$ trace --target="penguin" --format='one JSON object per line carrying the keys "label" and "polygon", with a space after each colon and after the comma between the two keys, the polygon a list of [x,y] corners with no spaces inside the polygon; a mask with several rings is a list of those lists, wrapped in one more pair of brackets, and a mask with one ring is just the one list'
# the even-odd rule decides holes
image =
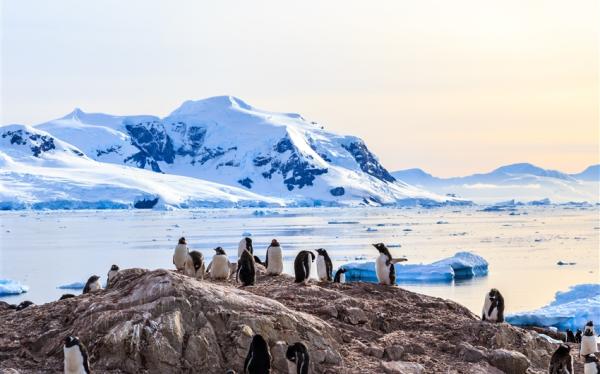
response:
{"label": "penguin", "polygon": [[581,340],[580,351],[580,356],[586,356],[590,354],[593,354],[597,352],[597,344],[596,339],[593,322],[589,321],[585,326]]}
{"label": "penguin", "polygon": [[99,276],[95,275],[92,275],[88,280],[86,283],[82,293],[84,294],[88,293],[102,289],[102,287],[99,280]]}
{"label": "penguin", "polygon": [[24,309],[30,306],[35,305],[32,301],[26,300],[18,304],[14,309],[17,311],[19,311]]}
{"label": "penguin", "polygon": [[256,276],[255,261],[252,255],[248,250],[244,250],[241,255],[238,261],[237,269],[236,274],[236,281],[241,282],[243,286],[247,286],[254,285]]}
{"label": "penguin", "polygon": [[247,355],[244,364],[244,373],[251,374],[269,374],[271,370],[271,354],[268,345],[262,336],[257,334],[253,338]]}
{"label": "penguin", "polygon": [[311,265],[315,258],[315,255],[310,251],[303,250],[299,252],[295,259],[294,264],[295,278],[295,282],[298,283],[304,282],[304,284],[307,284],[310,276]]}
{"label": "penguin", "polygon": [[255,261],[256,264],[259,264],[266,267],[266,263],[261,261],[259,257],[255,255],[253,257]]}
{"label": "penguin", "polygon": [[482,312],[482,321],[497,322],[499,323],[504,322],[504,299],[500,292],[494,288],[487,293],[485,297],[484,304]]}
{"label": "penguin", "polygon": [[207,268],[207,272],[213,280],[228,280],[230,273],[230,262],[223,248],[221,247],[215,247],[215,254]]}
{"label": "penguin", "polygon": [[[308,351],[306,347],[303,343],[298,342],[291,345],[289,345],[286,352],[286,359],[292,362],[296,367],[295,374],[308,374],[310,361],[309,355]],[[292,372],[292,370],[289,371]]]}
{"label": "penguin", "polygon": [[597,357],[593,354],[590,354],[585,356],[584,367],[584,374],[599,374],[600,372],[600,363]]}
{"label": "penguin", "polygon": [[72,298],[76,296],[73,294],[64,294],[58,299],[61,300]]}
{"label": "penguin", "polygon": [[183,272],[185,267],[185,263],[188,257],[188,252],[189,252],[185,238],[181,237],[178,241],[178,243],[175,249],[173,257],[173,263],[175,266],[177,271]]}
{"label": "penguin", "polygon": [[571,343],[575,343],[575,337],[572,330],[568,329],[566,329],[566,342]]}
{"label": "penguin", "polygon": [[270,246],[267,248],[265,265],[267,269],[267,275],[278,275],[282,274],[283,270],[283,262],[282,249],[279,243],[276,239],[272,239]]}
{"label": "penguin", "polygon": [[244,237],[239,243],[238,248],[238,257],[239,259],[242,255],[243,251],[246,250],[252,255],[253,255],[253,250],[252,239],[248,237]]}
{"label": "penguin", "polygon": [[577,331],[575,335],[575,342],[577,343],[581,343],[582,335],[582,331],[579,329],[577,329]]}
{"label": "penguin", "polygon": [[323,282],[327,281],[328,282],[332,281],[332,262],[326,250],[322,248],[316,250],[318,254],[316,263],[317,265],[317,273],[319,280]]}
{"label": "penguin", "polygon": [[77,337],[67,336],[65,340],[63,348],[64,354],[64,374],[89,374],[90,372],[87,350]]}
{"label": "penguin", "polygon": [[394,264],[399,262],[408,261],[404,258],[393,259],[389,250],[384,243],[378,243],[373,245],[379,252],[380,254],[376,261],[376,273],[379,283],[385,285],[395,285],[396,281],[395,270]]}
{"label": "penguin", "polygon": [[205,268],[204,259],[202,253],[195,251],[191,251],[188,255],[187,259],[184,266],[184,271],[185,275],[196,278],[202,280],[204,279]]}
{"label": "penguin", "polygon": [[339,268],[336,272],[334,278],[334,283],[345,283],[345,274],[347,270],[348,269],[343,268]]}
{"label": "penguin", "polygon": [[570,353],[570,347],[566,344],[560,344],[551,357],[550,363],[548,371],[549,374],[574,374],[573,365],[573,359]]}
{"label": "penguin", "polygon": [[107,288],[109,288],[111,284],[111,282],[119,271],[120,270],[118,265],[113,264],[110,269],[107,275]]}

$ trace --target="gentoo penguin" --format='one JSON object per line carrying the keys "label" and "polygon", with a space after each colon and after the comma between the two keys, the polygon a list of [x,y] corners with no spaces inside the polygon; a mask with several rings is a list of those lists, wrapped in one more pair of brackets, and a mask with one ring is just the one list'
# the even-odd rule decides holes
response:
{"label": "gentoo penguin", "polygon": [[84,294],[102,289],[102,287],[99,280],[99,276],[95,275],[92,275],[88,280],[85,285],[82,293]]}
{"label": "gentoo penguin", "polygon": [[294,262],[295,280],[296,283],[300,283],[303,282],[307,284],[310,276],[310,272],[312,264],[316,256],[310,251],[302,250],[297,255]]}
{"label": "gentoo penguin", "polygon": [[347,270],[348,269],[343,268],[339,268],[336,272],[334,278],[334,283],[345,283],[345,274]]}
{"label": "gentoo penguin", "polygon": [[322,248],[316,250],[318,254],[316,262],[317,266],[317,275],[320,281],[324,282],[325,281],[332,281],[332,262],[326,250]]}
{"label": "gentoo penguin", "polygon": [[84,345],[79,340],[77,337],[68,336],[65,340],[63,348],[64,354],[64,374],[89,374],[90,372],[87,351]]}
{"label": "gentoo penguin", "polygon": [[199,279],[204,279],[205,268],[204,259],[202,253],[195,251],[191,251],[188,255],[187,259],[184,266],[184,273],[189,276]]}
{"label": "gentoo penguin", "polygon": [[178,271],[184,271],[186,261],[188,257],[188,252],[189,252],[185,238],[181,237],[179,240],[174,252],[173,259],[173,263]]}
{"label": "gentoo penguin", "polygon": [[572,330],[568,329],[566,329],[566,342],[574,343],[576,342],[575,337]]}
{"label": "gentoo penguin", "polygon": [[575,342],[577,343],[581,343],[582,335],[582,331],[579,329],[577,329],[577,331],[575,335]]}
{"label": "gentoo penguin", "polygon": [[247,286],[254,285],[255,281],[255,276],[256,272],[255,265],[255,261],[252,255],[248,250],[243,250],[238,262],[236,274],[236,281],[241,282],[243,286]]}
{"label": "gentoo penguin", "polygon": [[61,300],[72,298],[76,296],[73,294],[64,294],[58,299]]}
{"label": "gentoo penguin", "polygon": [[408,261],[404,258],[393,259],[389,250],[384,243],[378,243],[373,245],[380,253],[376,261],[376,273],[378,280],[380,284],[389,285],[395,285],[396,281],[395,270],[394,264],[399,262]]}
{"label": "gentoo penguin", "polygon": [[597,344],[596,339],[593,322],[590,321],[585,325],[581,341],[580,350],[580,356],[586,356],[590,354],[593,354],[597,352]]}
{"label": "gentoo penguin", "polygon": [[113,264],[110,269],[107,275],[107,288],[109,288],[111,284],[111,282],[118,272],[120,270],[118,266],[114,264]]}
{"label": "gentoo penguin", "polygon": [[495,322],[504,322],[504,299],[500,292],[494,288],[487,293],[485,297],[484,304],[482,312],[482,320],[486,321]]}
{"label": "gentoo penguin", "polygon": [[244,250],[247,250],[252,256],[253,254],[253,250],[252,239],[248,237],[244,237],[239,243],[238,248],[238,258],[240,258]]}
{"label": "gentoo penguin", "polygon": [[279,243],[276,239],[272,239],[270,246],[267,248],[265,265],[267,268],[267,275],[280,275],[283,271],[283,262],[282,249]]}
{"label": "gentoo penguin", "polygon": [[[294,372],[297,374],[308,374],[310,361],[308,351],[306,347],[303,343],[298,342],[291,345],[289,345],[286,352],[286,358],[294,364],[295,364],[295,368]],[[292,370],[289,371],[292,372]]]}
{"label": "gentoo penguin", "polygon": [[268,374],[271,370],[271,356],[268,344],[266,342],[262,336],[257,334],[253,337],[244,365],[244,372],[250,374]]}
{"label": "gentoo penguin", "polygon": [[560,344],[551,357],[550,363],[548,371],[549,374],[574,374],[573,367],[573,360],[570,354],[570,347],[566,344]]}
{"label": "gentoo penguin", "polygon": [[600,372],[600,363],[597,357],[593,354],[590,354],[585,356],[584,367],[584,374],[599,374]]}
{"label": "gentoo penguin", "polygon": [[223,248],[221,247],[215,247],[215,254],[207,268],[207,270],[212,280],[225,280],[229,278],[230,272],[230,262]]}

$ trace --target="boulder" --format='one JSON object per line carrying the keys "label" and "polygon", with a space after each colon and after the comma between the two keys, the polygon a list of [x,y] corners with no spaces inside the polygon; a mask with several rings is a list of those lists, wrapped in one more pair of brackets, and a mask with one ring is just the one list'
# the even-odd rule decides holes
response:
{"label": "boulder", "polygon": [[503,349],[497,349],[490,352],[488,359],[490,364],[508,374],[525,374],[527,370],[530,365],[530,363],[526,356],[520,352]]}

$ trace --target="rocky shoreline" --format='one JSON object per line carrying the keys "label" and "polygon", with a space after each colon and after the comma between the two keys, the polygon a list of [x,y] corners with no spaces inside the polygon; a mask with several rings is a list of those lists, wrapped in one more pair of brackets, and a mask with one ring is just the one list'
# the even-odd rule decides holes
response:
{"label": "rocky shoreline", "polygon": [[[400,288],[360,282],[343,284],[311,282],[308,286],[294,284],[293,277],[258,275],[256,285],[242,288],[231,282],[200,281],[169,270],[126,269],[119,272],[111,288],[18,311],[9,309],[6,303],[0,303],[0,369],[4,372],[36,373],[62,371],[62,340],[68,335],[77,335],[88,348],[91,366],[95,373],[224,373],[227,368],[242,372],[243,362],[253,334],[260,333],[270,345],[275,373],[288,373],[285,351],[286,345],[302,340],[311,354],[312,373],[545,373],[556,345],[540,337],[538,333],[509,325],[484,322],[464,307],[454,302],[410,292]],[[583,368],[576,358],[577,373]]]}

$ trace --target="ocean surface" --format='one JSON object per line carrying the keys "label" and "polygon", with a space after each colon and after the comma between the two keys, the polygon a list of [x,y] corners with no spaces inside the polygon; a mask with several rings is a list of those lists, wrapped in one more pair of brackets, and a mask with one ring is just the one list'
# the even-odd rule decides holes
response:
{"label": "ocean surface", "polygon": [[[243,235],[251,234],[256,254],[264,260],[265,251],[272,238],[278,238],[284,250],[286,273],[292,273],[293,258],[300,249],[327,248],[335,267],[358,260],[374,260],[377,254],[371,243],[386,242],[394,256],[406,256],[410,263],[429,263],[452,255],[459,251],[470,251],[484,257],[489,263],[489,276],[450,283],[402,283],[401,287],[424,294],[455,300],[479,315],[485,292],[495,286],[505,297],[506,313],[535,309],[552,301],[555,292],[576,284],[599,282],[599,240],[600,234],[599,207],[535,207],[523,206],[512,212],[483,212],[476,207],[427,209],[355,208],[232,209],[169,211],[124,210],[120,211],[37,211],[0,212],[0,278],[13,279],[29,286],[30,291],[22,295],[0,297],[4,301],[15,303],[28,299],[38,304],[56,300],[62,293],[80,293],[76,291],[57,289],[59,285],[86,281],[91,274],[101,275],[103,283],[111,264],[117,264],[122,268],[172,268],[172,253],[178,238],[186,236],[190,249],[201,251],[208,261],[213,256],[213,247],[222,246],[234,262],[238,244]],[[558,266],[557,261],[574,262],[574,265]]]}

